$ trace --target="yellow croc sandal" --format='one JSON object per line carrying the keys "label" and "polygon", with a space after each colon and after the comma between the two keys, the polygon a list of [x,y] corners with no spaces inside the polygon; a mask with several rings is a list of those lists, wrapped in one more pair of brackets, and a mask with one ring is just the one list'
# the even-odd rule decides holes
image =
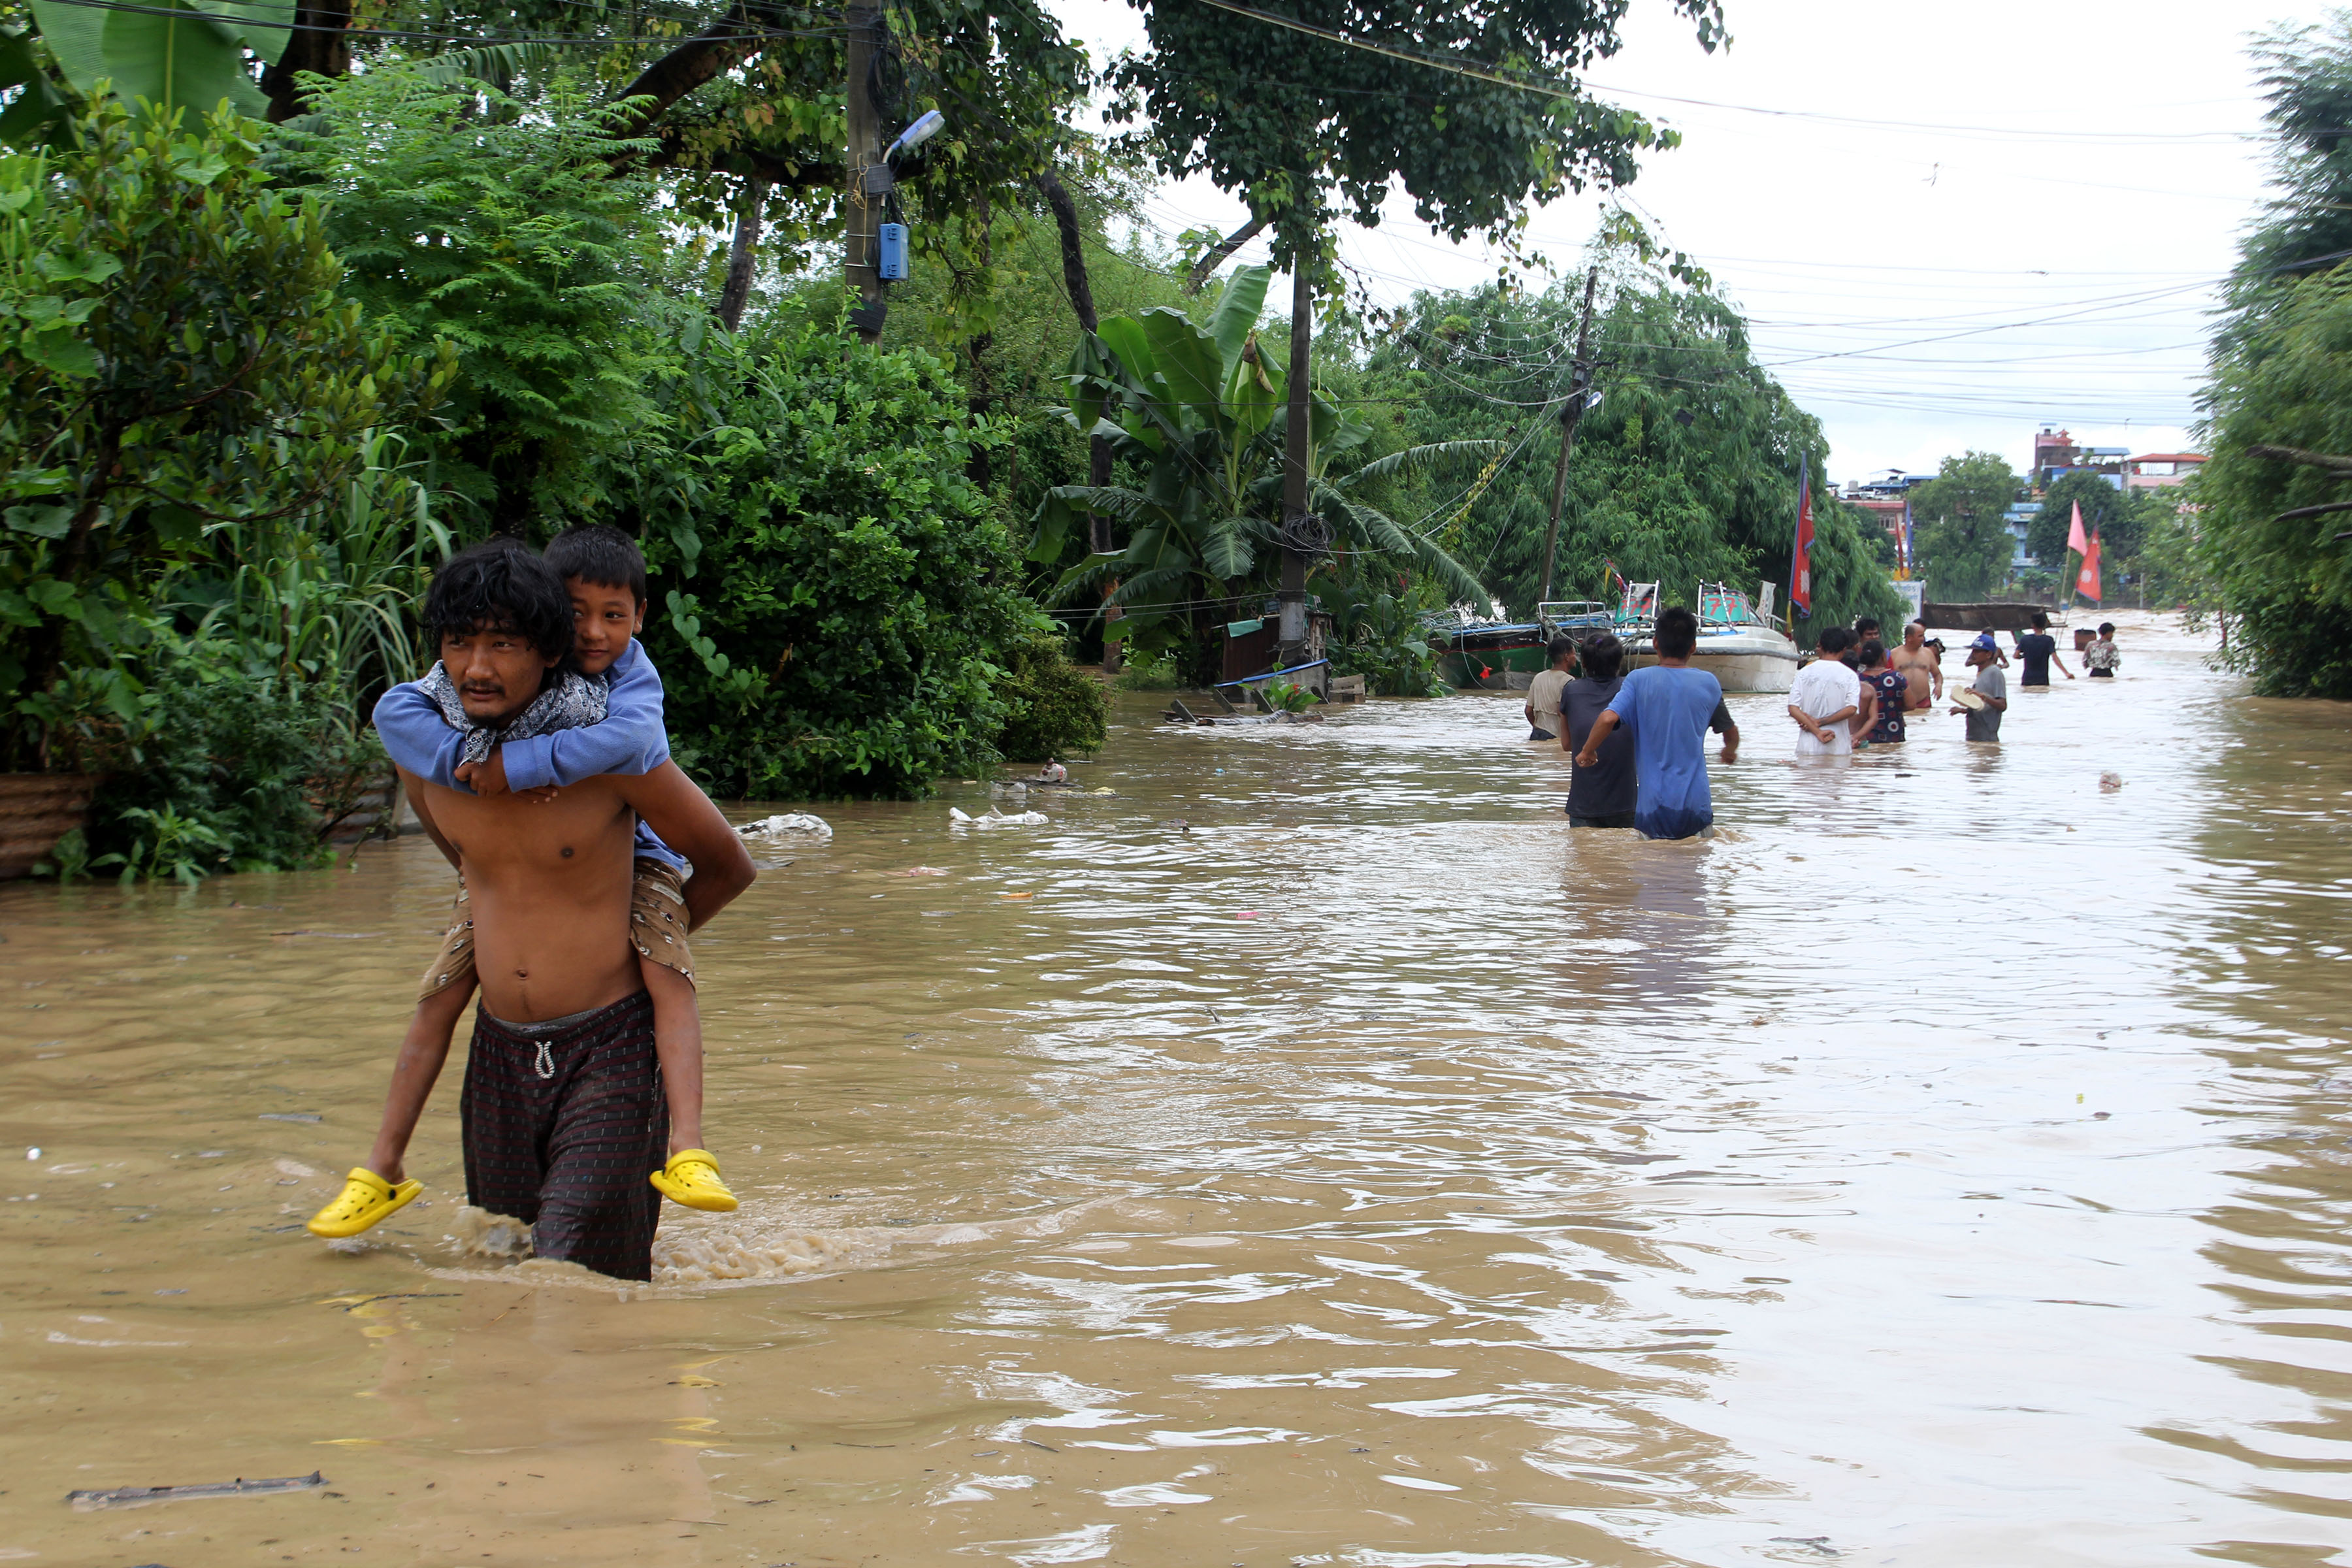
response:
{"label": "yellow croc sandal", "polygon": [[651,1173],[650,1183],[667,1197],[686,1207],[710,1212],[731,1212],[739,1207],[738,1200],[724,1182],[714,1158],[706,1150],[691,1149],[673,1153],[664,1169]]}
{"label": "yellow croc sandal", "polygon": [[353,1167],[341,1194],[307,1222],[306,1228],[315,1235],[331,1238],[349,1237],[365,1231],[415,1199],[422,1192],[421,1183],[411,1179],[394,1185],[366,1168]]}

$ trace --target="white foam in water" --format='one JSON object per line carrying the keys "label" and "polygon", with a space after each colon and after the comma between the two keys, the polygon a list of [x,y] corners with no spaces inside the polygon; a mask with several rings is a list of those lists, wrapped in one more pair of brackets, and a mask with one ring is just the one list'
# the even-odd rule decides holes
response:
{"label": "white foam in water", "polygon": [[[745,1209],[726,1215],[690,1215],[667,1210],[653,1247],[654,1284],[658,1287],[728,1286],[782,1281],[884,1265],[903,1251],[1040,1238],[1061,1229],[1076,1215],[1072,1210],[994,1224],[958,1223],[880,1226],[813,1225],[806,1219]],[[446,1239],[457,1260],[445,1277],[468,1279],[518,1278],[543,1285],[572,1284],[606,1289],[624,1284],[567,1262],[533,1257],[530,1227],[519,1220],[465,1205],[454,1212]]]}
{"label": "white foam in water", "polygon": [[470,1205],[459,1206],[451,1219],[452,1231],[446,1237],[461,1258],[469,1260],[522,1258],[530,1257],[530,1227],[521,1221]]}
{"label": "white foam in water", "polygon": [[653,1247],[656,1279],[665,1285],[782,1279],[840,1269],[869,1259],[875,1249],[850,1240],[856,1232],[823,1233],[796,1226],[764,1225],[738,1215],[689,1226],[665,1224]]}

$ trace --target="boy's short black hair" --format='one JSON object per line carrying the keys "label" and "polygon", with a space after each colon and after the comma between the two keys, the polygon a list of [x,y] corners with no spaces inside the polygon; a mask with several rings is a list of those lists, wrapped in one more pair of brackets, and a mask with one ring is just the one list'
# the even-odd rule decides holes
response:
{"label": "boy's short black hair", "polygon": [[1546,645],[1549,662],[1555,665],[1570,657],[1578,650],[1574,639],[1563,634],[1552,637]]}
{"label": "boy's short black hair", "polygon": [[1877,617],[1866,616],[1857,616],[1853,628],[1857,637],[1865,639],[1878,633],[1881,627],[1881,624]]}
{"label": "boy's short black hair", "polygon": [[646,563],[638,545],[625,533],[610,526],[591,524],[569,528],[557,534],[547,545],[542,554],[562,578],[604,586],[627,589],[641,607],[646,602],[648,592]]}
{"label": "boy's short black hair", "polygon": [[1622,643],[1612,634],[1601,631],[1588,637],[1580,651],[1580,658],[1587,678],[1598,680],[1611,679],[1621,672],[1623,658]]}
{"label": "boy's short black hair", "polygon": [[2114,624],[2102,622],[2097,627],[2098,635],[2104,637],[2111,637],[2116,628]]}
{"label": "boy's short black hair", "polygon": [[1823,628],[1819,634],[1818,647],[1824,655],[1839,655],[1853,646],[1855,638],[1852,631],[1843,626],[1832,626]]}
{"label": "boy's short black hair", "polygon": [[540,556],[511,537],[500,536],[470,546],[454,555],[433,576],[422,616],[429,642],[436,653],[444,636],[485,630],[509,631],[527,638],[542,655],[561,659],[571,655],[573,642],[572,603],[562,576]]}
{"label": "boy's short black hair", "polygon": [[1668,607],[1659,613],[1654,625],[1653,639],[1654,653],[1663,658],[1688,658],[1695,652],[1698,633],[1698,619],[1687,607],[1676,605]]}

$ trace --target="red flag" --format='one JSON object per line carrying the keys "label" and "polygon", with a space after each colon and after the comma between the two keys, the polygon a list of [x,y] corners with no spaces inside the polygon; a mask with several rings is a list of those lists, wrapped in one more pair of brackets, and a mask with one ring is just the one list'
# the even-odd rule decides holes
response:
{"label": "red flag", "polygon": [[2097,531],[2093,531],[2084,549],[2075,585],[2076,591],[2095,603],[2102,599],[2100,578],[2100,542]]}
{"label": "red flag", "polygon": [[1811,613],[1811,565],[1810,556],[1816,535],[1810,496],[1809,474],[1801,467],[1801,496],[1792,560],[1790,599],[1792,606],[1809,618]]}
{"label": "red flag", "polygon": [[2082,556],[2089,552],[2078,500],[2073,503],[2071,526],[2067,545],[2068,552]]}

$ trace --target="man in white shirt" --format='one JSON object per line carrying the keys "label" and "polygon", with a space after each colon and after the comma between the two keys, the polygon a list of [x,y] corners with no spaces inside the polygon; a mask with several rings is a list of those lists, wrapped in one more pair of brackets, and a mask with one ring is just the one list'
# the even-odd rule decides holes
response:
{"label": "man in white shirt", "polygon": [[1852,754],[1853,744],[1850,721],[1862,711],[1863,694],[1859,676],[1840,658],[1852,645],[1854,634],[1843,626],[1828,626],[1820,633],[1820,656],[1797,673],[1790,690],[1788,712],[1800,730],[1794,753],[1799,757]]}
{"label": "man in white shirt", "polygon": [[1546,646],[1551,667],[1533,677],[1528,690],[1525,711],[1531,729],[1530,740],[1555,740],[1561,732],[1560,693],[1570,679],[1569,668],[1577,649],[1573,639],[1564,636],[1555,636]]}

